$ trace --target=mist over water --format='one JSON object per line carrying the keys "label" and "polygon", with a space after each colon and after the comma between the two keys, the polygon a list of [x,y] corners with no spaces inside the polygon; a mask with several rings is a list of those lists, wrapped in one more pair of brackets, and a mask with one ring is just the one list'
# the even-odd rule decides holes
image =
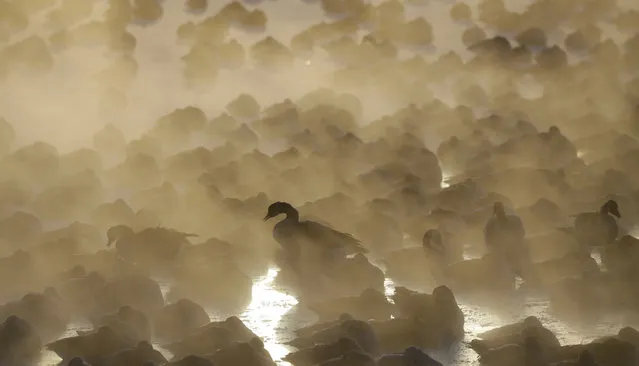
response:
{"label": "mist over water", "polygon": [[[190,43],[178,40],[176,30],[188,21],[198,23],[219,12],[229,2],[209,1],[205,13],[186,13],[184,1],[160,1],[164,14],[157,22],[129,24],[125,29],[135,37],[136,72],[129,85],[116,91],[95,76],[122,56],[97,42],[55,50],[49,38],[54,32],[45,12],[31,15],[28,29],[12,33],[8,45],[37,35],[45,40],[55,62],[47,72],[12,70],[0,83],[0,114],[15,130],[11,153],[40,141],[54,147],[55,154],[40,146],[23,158],[8,154],[0,161],[1,183],[0,241],[7,271],[19,267],[15,282],[0,283],[1,303],[16,301],[27,293],[68,286],[56,276],[78,264],[101,274],[109,284],[130,273],[151,278],[159,283],[166,305],[186,297],[203,306],[213,322],[235,315],[264,342],[264,348],[278,365],[296,348],[284,344],[296,338],[295,331],[321,320],[308,305],[359,294],[378,283],[369,274],[385,270],[384,283],[376,289],[392,299],[395,285],[430,294],[438,283],[429,266],[409,267],[410,250],[421,250],[425,229],[439,229],[460,248],[458,262],[484,258],[483,227],[491,216],[494,201],[505,201],[508,213],[530,212],[531,220],[523,214],[527,241],[570,226],[580,212],[596,212],[608,198],[619,201],[618,237],[637,237],[639,210],[636,189],[638,181],[629,151],[639,151],[637,108],[639,69],[624,59],[623,43],[639,34],[620,30],[615,17],[575,11],[573,18],[544,30],[549,45],[563,45],[566,35],[594,20],[602,34],[595,51],[568,52],[566,65],[546,68],[514,66],[497,58],[481,60],[463,44],[464,31],[476,25],[484,30],[486,39],[501,34],[513,40],[519,32],[513,24],[490,25],[478,16],[483,5],[523,14],[535,1],[491,0],[470,4],[471,20],[453,22],[450,13],[455,1],[399,1],[407,21],[423,17],[432,28],[433,44],[423,47],[399,47],[397,56],[381,62],[371,59],[364,82],[342,82],[335,72],[343,68],[318,44],[309,56],[296,56],[289,67],[267,70],[252,61],[250,46],[269,35],[288,47],[293,37],[314,24],[341,20],[325,15],[318,1],[249,1],[244,7],[263,10],[268,18],[265,30],[230,26],[227,38],[237,40],[246,52],[246,61],[239,69],[218,69],[214,81],[191,86],[184,75]],[[471,296],[451,286],[464,317],[464,337],[447,350],[424,350],[445,365],[478,365],[479,355],[468,344],[487,331],[535,315],[564,345],[585,344],[627,326],[639,326],[636,307],[620,310],[614,307],[572,322],[557,314],[545,288],[530,290],[518,277],[517,290],[494,295]],[[290,279],[290,268],[282,268],[272,224],[261,221],[271,203],[289,201],[302,216],[354,235],[368,250],[366,263],[355,262],[332,287],[320,274],[305,286]],[[194,233],[173,257],[140,241],[140,252],[105,247],[109,227],[128,225],[138,234],[149,228],[173,228],[181,234]],[[203,125],[192,129],[182,142],[180,127],[161,132],[158,119],[190,105],[206,115]],[[570,162],[525,137],[543,134],[556,125],[576,155]],[[350,106],[349,116],[322,110],[310,116],[315,99],[302,108],[300,99],[321,88],[333,89],[332,103]],[[562,245],[532,249],[535,264],[562,258],[571,251],[572,239],[556,240]],[[235,116],[228,104],[243,93],[256,99],[260,111],[253,117]],[[72,310],[66,330],[47,342],[97,327]],[[551,223],[531,208],[540,198],[551,201],[565,222]],[[428,65],[415,82],[399,81],[399,74],[416,66],[406,63],[417,55]],[[290,101],[296,117],[274,113],[272,124],[264,123],[268,106]],[[100,151],[95,136],[110,125],[123,133],[125,142],[111,135]],[[233,132],[216,130],[212,120],[225,113],[233,115]],[[24,249],[37,259],[38,266],[25,268],[11,256]],[[617,0],[614,15],[639,11],[639,1]],[[92,226],[82,234],[50,234],[76,222]],[[94,1],[93,13],[82,23],[101,19],[110,2]],[[97,318],[118,308],[97,303],[88,313]],[[40,365],[56,365],[62,360],[53,352],[44,350]],[[605,249],[596,249],[591,258],[605,270]],[[291,122],[307,123],[310,144]],[[361,25],[351,36],[359,40],[372,30]],[[155,338],[152,344],[170,360],[173,355]],[[408,278],[395,278],[388,273],[404,266]],[[450,144],[450,156],[444,153],[451,136],[459,136],[459,145]],[[193,244],[214,248],[182,254]],[[503,171],[531,168],[530,180],[524,172],[508,175]],[[60,237],[83,248],[68,250]],[[378,238],[384,235],[401,239],[395,244]],[[0,26],[3,6],[20,1],[0,0]],[[159,248],[174,243],[153,237]],[[10,306],[4,306],[0,318],[13,314]],[[277,156],[293,147],[292,159]],[[349,68],[347,76],[356,79],[362,75]],[[583,273],[553,278],[557,283]],[[385,218],[394,221],[385,227],[376,224]],[[608,38],[618,50],[604,48]],[[116,102],[104,103],[111,91]],[[159,309],[147,313],[152,322]],[[149,253],[164,257],[156,263]],[[513,141],[512,151],[502,147]],[[535,133],[522,132],[531,125]],[[522,128],[516,121],[530,122]],[[47,243],[52,251],[40,250]]]}

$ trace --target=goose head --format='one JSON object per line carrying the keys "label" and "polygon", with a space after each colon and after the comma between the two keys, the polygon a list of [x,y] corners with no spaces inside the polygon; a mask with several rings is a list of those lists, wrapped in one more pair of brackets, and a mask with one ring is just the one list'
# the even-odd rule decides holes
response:
{"label": "goose head", "polygon": [[614,200],[609,200],[602,206],[601,210],[601,214],[611,214],[617,217],[617,218],[621,218],[621,214],[620,214],[617,202]]}
{"label": "goose head", "polygon": [[297,210],[290,204],[286,202],[275,202],[268,207],[267,213],[263,219],[265,221],[275,217],[281,214],[285,214],[289,217],[293,217],[297,216]]}

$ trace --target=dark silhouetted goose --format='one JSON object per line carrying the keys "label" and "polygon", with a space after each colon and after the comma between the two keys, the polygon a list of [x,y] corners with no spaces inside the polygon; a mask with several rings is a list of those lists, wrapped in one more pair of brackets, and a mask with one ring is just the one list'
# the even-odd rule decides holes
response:
{"label": "dark silhouetted goose", "polygon": [[209,323],[210,319],[203,307],[193,301],[186,299],[180,299],[174,303],[166,305],[155,318],[154,325],[154,330],[156,337],[164,340],[171,341],[184,338],[196,329]]}
{"label": "dark silhouetted goose", "polygon": [[101,327],[96,331],[88,334],[65,338],[58,340],[47,345],[47,348],[55,353],[64,360],[71,359],[74,357],[81,357],[90,363],[94,360],[101,360],[104,355],[108,355],[136,346],[130,340],[122,339],[109,327]]}
{"label": "dark silhouetted goose", "polygon": [[147,341],[151,339],[151,327],[149,321],[144,313],[129,306],[122,306],[114,313],[105,315],[98,319],[93,319],[91,320],[95,328],[98,328],[102,326],[107,326],[114,330],[118,335],[124,338],[128,338],[134,341]]}
{"label": "dark silhouetted goose", "polygon": [[440,261],[446,264],[450,264],[447,258],[446,248],[444,246],[442,242],[442,237],[440,232],[434,228],[430,230],[426,231],[422,239],[422,245],[428,256],[434,260]]}
{"label": "dark silhouetted goose", "polygon": [[339,320],[325,323],[317,324],[295,331],[301,336],[287,343],[287,344],[299,349],[310,348],[315,345],[336,342],[339,338],[344,337],[350,338],[356,341],[363,351],[372,356],[378,356],[381,351],[381,346],[373,328],[368,322],[354,319],[348,314],[341,314]]}
{"label": "dark silhouetted goose", "polygon": [[498,349],[513,344],[515,344],[525,348],[529,338],[534,338],[537,342],[533,345],[540,351],[536,353],[543,355],[551,355],[556,353],[561,346],[559,341],[554,333],[550,330],[544,327],[540,321],[535,317],[530,316],[520,322],[497,328],[479,335],[483,339],[479,340],[477,338],[470,343],[471,348],[481,355],[493,349]]}
{"label": "dark silhouetted goose", "polygon": [[26,321],[16,316],[9,316],[0,326],[0,363],[8,365],[23,365],[30,364],[38,359],[42,345],[40,338],[33,327]]}
{"label": "dark silhouetted goose", "polygon": [[581,213],[575,217],[574,228],[574,233],[579,243],[588,246],[602,246],[610,244],[616,240],[619,233],[619,230],[616,219],[612,216],[619,218],[621,217],[617,202],[613,200],[609,200],[603,204],[598,212],[593,212]]}
{"label": "dark silhouetted goose", "polygon": [[448,346],[453,342],[462,339],[464,335],[464,315],[458,304],[453,292],[447,286],[439,286],[434,289],[432,295],[416,292],[400,286],[395,288],[395,293],[392,298],[396,306],[398,314],[403,318],[420,319],[423,323],[428,325],[428,330],[432,340],[438,340],[441,345]]}
{"label": "dark silhouetted goose", "polygon": [[522,221],[518,216],[506,214],[503,203],[499,202],[495,202],[493,206],[493,214],[487,223],[484,229],[484,242],[489,251],[497,252],[502,254],[512,267],[514,273],[522,277],[524,268],[528,261],[527,245],[525,241],[525,229]]}
{"label": "dark silhouetted goose", "polygon": [[269,206],[268,211],[264,219],[265,221],[284,213],[287,217],[275,225],[273,232],[273,236],[278,243],[287,251],[292,265],[297,265],[301,255],[302,245],[309,244],[315,249],[319,249],[324,254],[329,254],[335,250],[343,250],[346,254],[353,253],[365,253],[368,251],[361,245],[360,241],[349,234],[340,232],[322,224],[311,221],[300,221],[299,213],[291,204],[284,202],[275,202]]}
{"label": "dark silhouetted goose", "polygon": [[107,229],[108,247],[114,243],[117,251],[120,256],[131,261],[141,263],[153,263],[165,261],[170,261],[176,259],[184,246],[190,245],[188,238],[197,236],[196,234],[184,233],[176,230],[161,227],[147,228],[136,233],[133,229],[125,225],[118,225]]}
{"label": "dark silhouetted goose", "polygon": [[445,247],[443,243],[441,232],[435,228],[427,231],[422,238],[422,245],[428,261],[431,273],[437,283],[442,283],[444,280],[444,274],[443,272],[446,267],[454,262],[450,250]]}
{"label": "dark silhouetted goose", "polygon": [[505,214],[506,213],[503,203],[499,202],[495,202],[493,206],[493,215],[489,220],[484,229],[484,239],[487,247],[497,249],[506,245],[510,245],[515,244],[523,240],[525,236],[525,229],[522,221],[518,216]]}
{"label": "dark silhouetted goose", "polygon": [[199,328],[180,341],[164,346],[168,350],[173,353],[176,357],[192,354],[199,355],[205,355],[228,346],[233,342],[249,342],[257,337],[239,318],[232,316],[223,321],[212,322]]}

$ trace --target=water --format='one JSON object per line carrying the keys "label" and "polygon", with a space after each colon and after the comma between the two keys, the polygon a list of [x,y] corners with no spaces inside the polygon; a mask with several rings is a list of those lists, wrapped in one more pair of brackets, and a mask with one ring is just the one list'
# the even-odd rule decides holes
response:
{"label": "water", "polygon": [[289,336],[292,329],[295,325],[283,321],[283,317],[293,309],[298,302],[295,297],[283,293],[274,288],[273,284],[278,271],[277,269],[269,269],[268,273],[264,276],[256,280],[253,286],[253,300],[244,313],[240,317],[246,324],[250,328],[264,341],[265,347],[270,353],[274,360],[279,361],[284,366],[289,364],[280,360],[291,351],[291,348],[281,344],[281,341]]}
{"label": "water", "polygon": [[[154,119],[178,106],[191,105],[201,106],[210,116],[214,116],[230,100],[242,92],[251,92],[263,104],[273,103],[288,97],[294,98],[324,84],[323,75],[331,68],[320,58],[300,62],[300,69],[292,70],[286,78],[252,70],[221,74],[218,85],[208,92],[186,90],[182,87],[179,59],[186,49],[175,45],[175,29],[189,17],[181,11],[182,1],[165,1],[165,18],[153,27],[134,27],[132,31],[138,40],[137,59],[143,67],[129,95],[131,106],[119,124],[132,138],[147,128]],[[75,149],[90,142],[90,137],[105,121],[97,116],[96,86],[87,81],[90,75],[105,65],[106,59],[101,50],[77,50],[56,56],[56,65],[53,74],[35,79],[26,77],[12,79],[0,89],[0,107],[9,121],[16,121],[19,138],[23,144],[43,138],[54,144],[63,152]],[[266,275],[255,279],[253,289],[253,301],[240,316],[256,334],[264,339],[265,345],[275,360],[284,365],[280,360],[291,350],[280,343],[291,337],[291,330],[315,321],[312,313],[296,307],[296,299],[277,290],[272,283],[278,271],[272,268]],[[548,303],[545,299],[525,298],[513,307],[512,311],[498,313],[460,300],[466,319],[466,342],[485,331],[530,315],[536,315],[555,332],[563,343],[577,343],[590,340],[600,335],[616,332],[624,319],[609,319],[590,329],[580,329],[559,321],[548,310]],[[273,1],[260,4],[269,16],[268,32],[285,43],[302,28],[323,19],[317,3]],[[434,1],[424,7],[409,7],[411,16],[424,16],[434,25],[435,47],[439,54],[452,50],[460,51],[461,27],[454,26],[445,15],[452,1]],[[361,96],[366,106],[367,118],[390,112],[396,107],[380,102],[380,98],[373,92]],[[448,364],[475,364],[477,356],[462,344],[456,355],[434,355]],[[253,42],[261,36],[233,32],[232,36],[244,43]],[[41,365],[55,365],[60,360],[54,355],[45,351]],[[518,10],[531,1],[513,1],[506,1],[509,8]],[[216,12],[225,2],[211,2],[207,15]],[[626,7],[639,8],[639,1],[625,0],[618,2]],[[76,329],[86,329],[86,324],[74,324],[64,336],[73,335]],[[30,32],[40,34],[45,30],[37,24]],[[526,84],[519,86],[533,94],[533,86]],[[387,279],[387,291],[392,293],[393,283]],[[101,13],[100,6],[96,6],[96,14]],[[310,76],[309,69],[316,71]]]}

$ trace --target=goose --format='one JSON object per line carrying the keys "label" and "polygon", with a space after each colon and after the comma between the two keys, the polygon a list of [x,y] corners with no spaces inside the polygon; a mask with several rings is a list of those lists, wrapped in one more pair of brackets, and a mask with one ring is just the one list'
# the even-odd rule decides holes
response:
{"label": "goose", "polygon": [[326,344],[337,341],[342,337],[346,337],[355,340],[365,353],[372,356],[378,356],[381,351],[381,346],[373,328],[368,322],[354,319],[350,314],[345,313],[340,316],[338,320],[318,324],[297,330],[296,333],[300,336],[285,344],[301,349],[309,348],[319,344]]}
{"label": "goose", "polygon": [[179,341],[162,346],[176,356],[186,356],[190,354],[200,355],[204,355],[228,346],[233,342],[250,342],[258,337],[238,318],[233,316],[223,321],[212,322],[198,328],[190,334]]}
{"label": "goose", "polygon": [[525,234],[525,229],[522,221],[518,216],[506,214],[504,206],[502,202],[495,202],[493,206],[493,214],[487,223],[484,230],[484,238],[486,246],[490,248],[497,248],[523,241]]}
{"label": "goose", "polygon": [[194,331],[198,328],[204,326],[210,322],[209,316],[201,305],[187,299],[180,299],[174,303],[166,305],[156,316],[154,320],[154,326],[155,336],[160,339],[171,341],[184,338]]}
{"label": "goose", "polygon": [[176,258],[184,247],[191,245],[188,238],[199,236],[196,234],[180,232],[176,230],[162,227],[147,228],[136,233],[131,227],[124,225],[118,225],[109,228],[107,231],[107,248],[114,244],[117,252],[120,256],[126,259],[136,261],[169,261]]}
{"label": "goose", "polygon": [[120,307],[117,312],[104,315],[100,318],[90,319],[95,328],[106,326],[114,330],[117,334],[123,338],[127,338],[136,341],[147,341],[151,339],[151,327],[146,315],[142,312],[131,307],[131,306],[126,305]]}
{"label": "goose", "polygon": [[27,321],[19,317],[11,315],[0,325],[0,363],[10,365],[30,364],[39,359],[42,342],[35,328]]}
{"label": "goose", "polygon": [[442,283],[444,280],[444,270],[448,265],[452,264],[451,256],[447,249],[444,245],[440,231],[436,229],[427,230],[422,239],[422,246],[427,257],[431,273],[437,283]]}
{"label": "goose", "polygon": [[276,224],[273,230],[273,237],[282,247],[287,253],[292,266],[297,267],[301,254],[301,246],[308,243],[314,249],[319,250],[322,254],[327,255],[336,250],[341,250],[348,254],[359,253],[366,253],[369,251],[363,247],[358,239],[347,233],[340,232],[322,224],[312,221],[300,221],[299,212],[290,204],[286,202],[275,202],[269,206],[264,222],[281,214],[286,214],[285,219]]}
{"label": "goose", "polygon": [[135,344],[128,340],[121,338],[110,327],[101,327],[96,331],[88,334],[72,337],[60,339],[46,345],[47,349],[55,353],[64,360],[76,357],[81,357],[90,363],[94,360],[99,360],[104,355],[113,354],[127,348],[135,347]]}
{"label": "goose", "polygon": [[431,229],[426,231],[422,239],[422,244],[424,249],[428,256],[434,260],[440,261],[447,264],[450,264],[447,258],[447,253],[445,248],[442,242],[442,236],[438,229]]}
{"label": "goose", "polygon": [[613,200],[608,200],[603,204],[598,212],[588,212],[579,214],[575,217],[574,226],[574,235],[579,243],[587,247],[599,247],[613,243],[617,238],[619,231],[618,225],[615,217],[621,218],[617,202]]}
{"label": "goose", "polygon": [[498,201],[493,204],[493,214],[487,223],[484,229],[484,241],[487,248],[492,251],[502,253],[510,264],[515,274],[522,277],[522,266],[527,259],[525,238],[526,232],[522,220],[518,216],[506,214],[503,203]]}

